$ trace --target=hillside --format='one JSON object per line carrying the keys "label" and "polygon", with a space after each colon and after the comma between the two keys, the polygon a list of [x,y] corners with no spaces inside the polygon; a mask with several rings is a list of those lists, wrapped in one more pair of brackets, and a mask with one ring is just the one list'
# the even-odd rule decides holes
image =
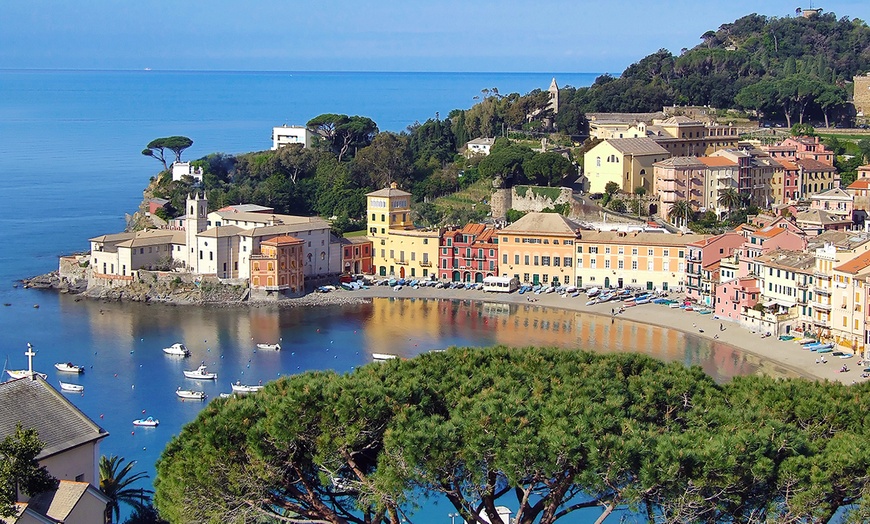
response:
{"label": "hillside", "polygon": [[[745,88],[761,82],[811,80],[818,83],[818,89],[824,86],[837,89],[831,92],[845,100],[848,93],[846,87],[854,76],[870,70],[870,27],[861,19],[838,18],[833,12],[807,18],[800,16],[780,18],[751,14],[701,35],[701,43],[676,55],[665,49],[647,56],[627,68],[619,78],[602,76],[590,87],[575,90],[567,102],[584,112],[648,112],[660,110],[664,105],[708,105],[719,108],[772,109],[753,106],[748,100],[740,101],[738,94]],[[820,118],[823,104],[817,103],[807,108]],[[774,106],[776,95],[771,95],[771,101]]]}

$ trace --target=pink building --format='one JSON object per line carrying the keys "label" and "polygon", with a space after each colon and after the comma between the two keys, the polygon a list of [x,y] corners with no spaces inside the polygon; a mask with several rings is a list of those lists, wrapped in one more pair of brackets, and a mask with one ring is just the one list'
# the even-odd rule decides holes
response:
{"label": "pink building", "polygon": [[834,155],[833,151],[826,148],[820,141],[819,137],[800,136],[802,137],[789,137],[782,142],[779,146],[795,149],[795,156],[799,159],[809,159],[824,163],[830,166],[833,166]]}
{"label": "pink building", "polygon": [[751,226],[740,228],[745,237],[745,241],[737,251],[739,259],[739,277],[759,274],[760,269],[755,262],[755,258],[776,249],[782,249],[794,251],[803,251],[807,245],[806,235],[802,231],[798,233],[791,229],[797,227],[789,221],[778,218],[775,225],[768,226],[758,229],[752,230]]}
{"label": "pink building", "polygon": [[479,224],[467,224],[461,229],[445,231],[441,236],[439,250],[439,275],[442,280],[469,282],[482,282],[486,276],[498,276],[498,237],[494,228]]}
{"label": "pink building", "polygon": [[751,308],[757,304],[761,296],[756,277],[741,277],[730,281],[721,283],[716,287],[716,295],[715,314],[721,319],[739,322],[742,311],[746,308]]}
{"label": "pink building", "polygon": [[[715,283],[712,272],[713,264],[718,271],[718,264],[722,258],[731,257],[747,239],[738,232],[729,232],[719,235],[713,236],[697,242],[687,244],[686,275],[686,286],[687,296],[707,305],[712,305],[715,295]],[[705,268],[708,275],[705,279]]]}
{"label": "pink building", "polygon": [[[777,160],[783,169],[783,173],[782,194],[780,198],[774,198],[783,204],[798,199],[800,190],[799,185],[799,169],[793,162],[786,160]],[[779,195],[774,196],[778,197]]]}
{"label": "pink building", "polygon": [[704,196],[706,165],[697,158],[693,157],[674,157],[653,163],[654,185],[660,201],[659,215],[667,218],[675,202],[680,201],[688,201],[693,210],[697,210],[701,207],[706,207]]}

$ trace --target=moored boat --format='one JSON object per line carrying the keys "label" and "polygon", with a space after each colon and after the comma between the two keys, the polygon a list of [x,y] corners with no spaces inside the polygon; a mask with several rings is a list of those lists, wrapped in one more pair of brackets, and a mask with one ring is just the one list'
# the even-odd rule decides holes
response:
{"label": "moored boat", "polygon": [[168,347],[163,348],[163,352],[169,355],[186,357],[190,355],[190,352],[183,343],[175,343]]}
{"label": "moored boat", "polygon": [[184,399],[202,400],[206,398],[206,394],[202,391],[182,390],[180,386],[175,392],[178,397]]}
{"label": "moored boat", "polygon": [[76,374],[84,373],[85,369],[84,366],[73,365],[70,361],[66,363],[57,363],[54,365],[57,370],[61,372],[70,373],[78,373]]}
{"label": "moored boat", "polygon": [[77,392],[75,393],[83,392],[85,386],[78,384],[70,383],[59,381],[60,387],[62,391],[69,392]]}
{"label": "moored boat", "polygon": [[137,419],[132,422],[136,426],[151,427],[155,427],[159,425],[159,421],[150,416],[144,419]]}
{"label": "moored boat", "polygon": [[231,384],[232,391],[236,393],[250,393],[260,391],[265,386],[261,385],[251,385],[241,384],[239,380],[235,383]]}
{"label": "moored boat", "polygon": [[[27,370],[6,370],[7,374],[14,379],[22,378],[30,376],[31,372]],[[40,377],[43,379],[47,379],[47,374],[37,372],[33,371],[32,374]]]}
{"label": "moored boat", "polygon": [[183,373],[186,378],[204,380],[212,380],[217,379],[217,373],[209,373],[204,363],[195,370],[184,370]]}
{"label": "moored boat", "polygon": [[258,349],[267,350],[274,350],[279,351],[281,350],[281,346],[277,343],[273,344],[263,343],[258,343],[257,346]]}
{"label": "moored boat", "polygon": [[397,358],[397,355],[392,354],[380,353],[372,353],[372,358],[376,361],[385,361],[395,359]]}

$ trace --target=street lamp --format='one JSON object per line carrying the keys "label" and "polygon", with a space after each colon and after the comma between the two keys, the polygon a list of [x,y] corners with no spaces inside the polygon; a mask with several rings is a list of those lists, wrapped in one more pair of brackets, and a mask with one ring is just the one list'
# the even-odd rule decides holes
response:
{"label": "street lamp", "polygon": [[461,516],[457,513],[449,513],[448,516],[449,517],[451,518],[451,524],[455,524],[455,518]]}

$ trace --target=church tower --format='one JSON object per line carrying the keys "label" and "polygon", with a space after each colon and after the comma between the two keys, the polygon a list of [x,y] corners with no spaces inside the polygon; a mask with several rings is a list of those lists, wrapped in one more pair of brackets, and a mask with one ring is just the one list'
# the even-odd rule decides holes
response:
{"label": "church tower", "polygon": [[559,89],[554,76],[548,89],[549,95],[549,103],[548,108],[552,110],[553,114],[558,114],[559,102]]}
{"label": "church tower", "polygon": [[194,193],[194,198],[189,194],[186,200],[185,231],[186,238],[185,245],[187,251],[185,259],[189,270],[193,272],[198,272],[198,246],[197,235],[207,229],[207,215],[208,203],[204,192],[201,199],[199,193]]}

